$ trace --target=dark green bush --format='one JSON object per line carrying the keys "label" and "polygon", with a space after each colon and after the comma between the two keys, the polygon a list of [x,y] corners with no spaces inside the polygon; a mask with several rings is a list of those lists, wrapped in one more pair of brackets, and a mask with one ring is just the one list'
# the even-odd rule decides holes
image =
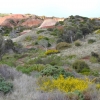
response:
{"label": "dark green bush", "polygon": [[59,24],[63,25],[64,23],[64,21],[59,21]]}
{"label": "dark green bush", "polygon": [[95,42],[97,41],[93,39],[89,39],[88,42],[90,44],[94,43]]}
{"label": "dark green bush", "polygon": [[46,30],[50,31],[53,31],[53,28],[49,28]]}
{"label": "dark green bush", "polygon": [[51,32],[50,35],[57,36],[57,33],[55,32]]}
{"label": "dark green bush", "polygon": [[36,42],[33,44],[38,45],[38,41],[34,41]]}
{"label": "dark green bush", "polygon": [[81,45],[80,41],[76,40],[78,41],[75,41],[75,46],[81,46]]}
{"label": "dark green bush", "polygon": [[89,72],[90,70],[89,66],[84,62],[86,61],[78,60],[76,61],[72,64],[73,70],[74,68],[76,72],[81,73],[85,72]]}
{"label": "dark green bush", "polygon": [[38,29],[37,34],[39,34],[43,32],[45,31],[43,30],[39,30]]}
{"label": "dark green bush", "polygon": [[45,65],[39,64],[35,64],[32,66],[27,67],[25,66],[19,66],[18,65],[17,70],[23,72],[21,73],[29,74],[33,71],[38,71],[39,72],[45,68]]}
{"label": "dark green bush", "polygon": [[73,76],[70,72],[66,72],[62,67],[54,66],[48,65],[50,66],[48,66],[41,71],[40,74],[43,76],[52,76],[54,78],[58,78],[60,76],[58,75],[63,75],[65,78],[71,76],[72,77]]}
{"label": "dark green bush", "polygon": [[13,87],[12,83],[7,82],[0,74],[0,92],[3,92],[5,94],[9,92],[13,89]]}
{"label": "dark green bush", "polygon": [[93,56],[90,57],[90,62],[94,63],[98,63],[98,58]]}
{"label": "dark green bush", "polygon": [[65,42],[61,42],[57,44],[56,47],[57,50],[61,50],[62,49],[71,47],[72,46],[68,43]]}
{"label": "dark green bush", "polygon": [[97,53],[93,52],[91,52],[91,56],[98,58],[99,58],[99,55]]}

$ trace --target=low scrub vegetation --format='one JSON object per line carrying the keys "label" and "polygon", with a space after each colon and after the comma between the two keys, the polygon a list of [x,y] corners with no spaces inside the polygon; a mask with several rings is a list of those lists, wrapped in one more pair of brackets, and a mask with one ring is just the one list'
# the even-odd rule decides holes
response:
{"label": "low scrub vegetation", "polygon": [[72,46],[68,43],[64,42],[61,42],[56,45],[56,49],[59,50],[67,48],[70,48]]}
{"label": "low scrub vegetation", "polygon": [[27,66],[29,67],[23,66],[19,66],[18,65],[17,70],[23,72],[21,73],[29,74],[33,71],[38,71],[39,72],[45,68],[45,66],[41,64],[35,64],[32,66]]}
{"label": "low scrub vegetation", "polygon": [[[86,17],[78,16],[79,15],[75,16],[71,16],[68,18],[64,19],[64,21],[57,22],[57,24],[52,28],[44,29],[39,27],[35,29],[35,27],[26,27],[21,28],[21,26],[15,27],[14,26],[14,31],[19,32],[17,36],[17,38],[9,39],[5,40],[6,38],[12,38],[10,37],[9,37],[9,33],[12,29],[4,27],[0,27],[0,32],[4,35],[8,35],[8,37],[4,37],[5,39],[3,39],[2,35],[0,35],[0,46],[0,65],[0,100],[99,100],[100,96],[100,67],[99,69],[100,63],[100,46],[99,48],[100,42],[100,34],[99,36],[100,30],[99,19],[96,18],[90,19]],[[18,37],[20,32],[26,30],[26,29],[30,29],[31,31],[27,34],[22,35]],[[42,17],[30,15],[29,14],[30,18],[36,17],[37,20],[38,18],[42,21],[41,18]],[[43,20],[47,17],[43,16]],[[54,18],[55,20],[55,17],[51,17]],[[14,34],[11,35],[15,35],[15,32]],[[31,36],[27,36],[30,35],[31,33]],[[19,37],[24,37],[22,38]]]}
{"label": "low scrub vegetation", "polygon": [[89,39],[88,42],[90,44],[94,43],[95,42],[97,41],[93,39]]}
{"label": "low scrub vegetation", "polygon": [[70,72],[65,71],[62,67],[54,66],[49,65],[49,66],[46,67],[40,72],[42,76],[51,76],[55,78],[57,78],[62,74],[64,77],[73,76]]}
{"label": "low scrub vegetation", "polygon": [[27,36],[25,39],[25,41],[31,41],[32,39],[32,37],[31,36]]}
{"label": "low scrub vegetation", "polygon": [[0,92],[3,92],[5,94],[9,92],[13,89],[13,87],[12,83],[8,82],[0,75]]}
{"label": "low scrub vegetation", "polygon": [[89,68],[88,64],[85,63],[85,62],[81,60],[78,60],[74,62],[72,66],[75,70],[76,72],[81,73],[89,73],[90,72],[90,68]]}
{"label": "low scrub vegetation", "polygon": [[37,34],[39,34],[43,32],[45,31],[43,30],[39,30],[38,29]]}
{"label": "low scrub vegetation", "polygon": [[79,42],[78,40],[74,42],[75,46],[81,46],[80,40]]}

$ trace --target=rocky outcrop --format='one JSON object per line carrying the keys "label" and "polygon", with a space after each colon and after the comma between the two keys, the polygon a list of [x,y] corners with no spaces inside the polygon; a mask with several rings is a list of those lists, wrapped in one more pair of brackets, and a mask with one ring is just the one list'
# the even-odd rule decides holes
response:
{"label": "rocky outcrop", "polygon": [[44,20],[44,21],[40,26],[39,28],[44,28],[48,27],[53,26],[57,23],[57,21],[53,19],[48,19]]}
{"label": "rocky outcrop", "polygon": [[31,16],[19,14],[11,14],[13,15],[3,16],[5,17],[0,17],[0,26],[12,27],[17,26],[23,26],[27,27],[38,26],[42,23],[42,19],[41,19],[34,15],[30,17]]}
{"label": "rocky outcrop", "polygon": [[30,27],[39,26],[43,21],[40,19],[38,19],[30,18],[28,19],[24,22],[20,25],[22,26]]}
{"label": "rocky outcrop", "polygon": [[25,17],[27,16],[20,14],[10,14],[12,15],[5,16],[0,18],[0,25],[7,19],[11,19],[15,21],[23,19],[27,18]]}
{"label": "rocky outcrop", "polygon": [[47,18],[47,20],[46,18],[42,24],[41,24],[39,28],[53,28],[57,22],[62,21],[65,19],[63,18],[53,18],[51,19]]}
{"label": "rocky outcrop", "polygon": [[65,20],[64,19],[64,18],[50,17],[40,16],[34,15],[30,15],[16,14],[12,14],[2,17],[0,17],[0,26],[9,27],[7,28],[11,27],[9,28],[17,26],[34,27],[36,27],[41,26],[38,28],[46,28],[55,26],[56,22],[61,21]]}

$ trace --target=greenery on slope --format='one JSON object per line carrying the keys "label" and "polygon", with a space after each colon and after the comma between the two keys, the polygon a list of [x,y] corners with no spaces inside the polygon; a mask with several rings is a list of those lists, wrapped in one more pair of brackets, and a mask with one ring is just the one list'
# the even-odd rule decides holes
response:
{"label": "greenery on slope", "polygon": [[[100,79],[99,81],[100,75],[100,67],[99,69],[100,63],[100,53],[98,52],[99,48],[100,36],[94,32],[97,29],[99,29],[99,24],[96,23],[96,19],[92,20],[88,18],[79,16],[70,16],[70,17],[61,22],[57,23],[54,29],[50,29],[44,30],[36,29],[36,31],[37,32],[33,33],[37,35],[34,40],[33,37],[29,36],[26,37],[22,44],[24,44],[22,48],[24,47],[25,51],[19,52],[12,52],[14,53],[6,52],[3,56],[1,61],[0,59],[0,67],[4,64],[8,65],[29,76],[30,77],[33,75],[33,77],[37,76],[35,75],[32,74],[36,72],[38,73],[38,77],[35,78],[38,80],[38,84],[40,87],[40,91],[44,92],[45,93],[44,91],[48,92],[49,91],[59,91],[67,93],[66,98],[71,98],[70,100],[74,99],[72,97],[76,98],[80,100],[91,100],[92,96],[88,93],[88,91],[90,92],[88,84],[89,85],[94,85],[95,89],[95,91],[99,92],[100,88]],[[1,78],[0,88],[2,92],[6,93],[12,90],[12,84],[6,83],[5,79]],[[64,27],[62,29],[58,29],[57,26],[61,26],[60,25]],[[96,38],[94,39],[90,38],[92,37]],[[84,46],[85,50],[82,50]],[[11,45],[8,45],[8,49],[9,47]],[[87,76],[85,80],[84,77]],[[13,44],[16,46],[16,43]],[[99,33],[99,31],[96,32]],[[27,46],[30,45],[30,47]]]}

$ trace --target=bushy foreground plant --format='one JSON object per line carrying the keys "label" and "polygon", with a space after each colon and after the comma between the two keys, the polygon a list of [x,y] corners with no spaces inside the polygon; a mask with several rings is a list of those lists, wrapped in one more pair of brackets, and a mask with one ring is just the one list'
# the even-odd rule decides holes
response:
{"label": "bushy foreground plant", "polygon": [[47,55],[59,53],[59,51],[55,49],[50,49],[52,50],[48,50],[44,53]]}
{"label": "bushy foreground plant", "polygon": [[12,83],[7,82],[0,74],[0,92],[3,92],[4,94],[10,92],[13,88],[13,87]]}
{"label": "bushy foreground plant", "polygon": [[82,60],[79,60],[75,61],[72,65],[72,66],[75,70],[76,72],[81,73],[87,73],[87,75],[90,71],[90,69],[88,65],[89,64],[84,63],[86,62]]}
{"label": "bushy foreground plant", "polygon": [[49,66],[46,67],[39,73],[43,76],[52,76],[54,78],[58,78],[61,74],[65,77],[74,76],[69,72],[65,71],[62,67],[54,66],[49,65]]}

